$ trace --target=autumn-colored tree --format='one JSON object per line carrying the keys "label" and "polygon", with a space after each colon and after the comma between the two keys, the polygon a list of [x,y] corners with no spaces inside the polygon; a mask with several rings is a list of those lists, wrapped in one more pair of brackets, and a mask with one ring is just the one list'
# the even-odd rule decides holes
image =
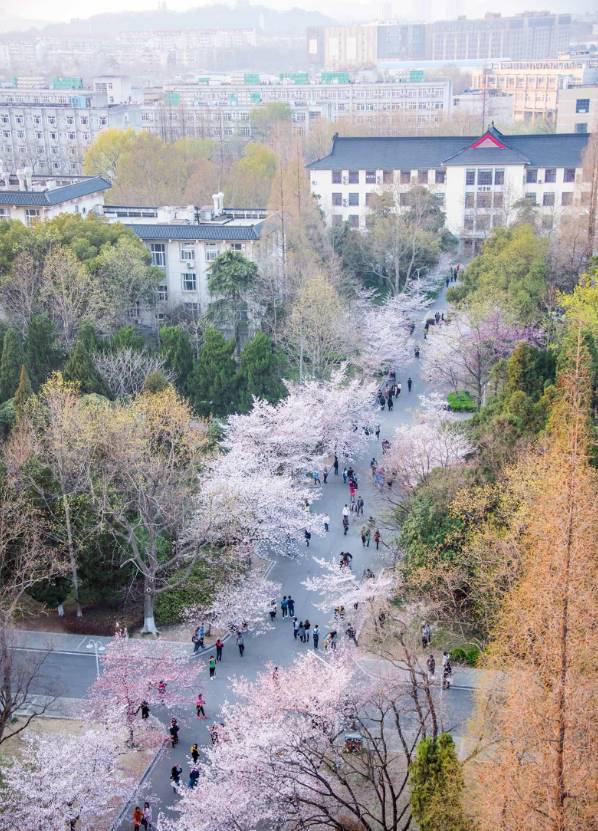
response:
{"label": "autumn-colored tree", "polygon": [[105,177],[112,181],[117,174],[121,158],[134,142],[136,135],[132,129],[123,130],[109,129],[101,132],[86,151],[83,163],[83,170],[86,175],[97,175]]}
{"label": "autumn-colored tree", "polygon": [[490,665],[505,672],[500,694],[481,693],[478,709],[483,735],[494,743],[489,757],[476,765],[474,777],[476,789],[470,801],[481,831],[570,831],[593,827],[598,812],[596,722],[598,715],[595,692],[598,681],[596,666],[596,595],[598,549],[597,476],[590,464],[590,401],[589,360],[580,324],[574,325],[568,339],[566,364],[558,380],[558,396],[551,414],[546,439],[539,451],[525,459],[521,470],[527,472],[526,508],[518,513],[519,533],[512,538],[521,561],[520,578],[506,599],[491,649]]}
{"label": "autumn-colored tree", "polygon": [[251,205],[263,206],[267,204],[272,182],[276,171],[277,163],[276,155],[266,145],[256,142],[252,142],[245,147],[243,157],[234,163],[225,191],[226,203],[234,206],[243,207]]}

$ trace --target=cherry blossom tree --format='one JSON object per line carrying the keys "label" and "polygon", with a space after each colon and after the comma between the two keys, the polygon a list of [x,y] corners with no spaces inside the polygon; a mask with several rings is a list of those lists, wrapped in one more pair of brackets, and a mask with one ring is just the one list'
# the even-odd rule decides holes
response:
{"label": "cherry blossom tree", "polygon": [[302,583],[308,590],[319,594],[321,598],[314,606],[324,612],[331,612],[335,609],[344,607],[348,616],[353,622],[360,624],[364,617],[372,614],[373,606],[386,603],[394,594],[396,579],[393,574],[383,571],[377,576],[358,578],[350,568],[332,560],[313,557],[314,561],[320,566],[320,572],[307,578]]}
{"label": "cherry blossom tree", "polygon": [[77,735],[46,735],[28,734],[22,741],[23,750],[8,763],[2,765],[2,804],[0,808],[0,825],[7,829],[43,828],[49,831],[65,831],[70,828],[82,831],[96,831],[99,820],[130,796],[134,786],[126,772],[117,765],[120,753],[118,736],[104,729],[91,728]]}
{"label": "cherry blossom tree", "polygon": [[144,701],[151,707],[160,705],[169,708],[188,703],[189,691],[197,688],[198,663],[172,655],[171,647],[166,644],[129,638],[126,630],[118,629],[102,657],[102,672],[91,688],[89,696],[90,711],[93,718],[114,731],[126,731],[128,735],[127,746],[158,746],[164,739],[164,728],[153,717],[141,719],[141,706]]}
{"label": "cherry blossom tree", "polygon": [[281,585],[269,580],[261,574],[252,570],[248,576],[239,575],[236,579],[228,579],[217,590],[210,602],[204,605],[196,605],[186,609],[185,618],[193,622],[208,621],[212,627],[231,631],[245,629],[256,632],[263,632],[270,628],[269,614],[272,602],[281,594]]}
{"label": "cherry blossom tree", "polygon": [[499,308],[485,313],[458,313],[449,324],[430,327],[422,355],[422,373],[427,380],[444,383],[454,390],[464,389],[471,392],[480,407],[483,400],[484,390],[490,376],[490,370],[499,359],[508,356],[519,341],[524,340],[537,344],[541,343],[542,335],[538,330],[509,323]]}

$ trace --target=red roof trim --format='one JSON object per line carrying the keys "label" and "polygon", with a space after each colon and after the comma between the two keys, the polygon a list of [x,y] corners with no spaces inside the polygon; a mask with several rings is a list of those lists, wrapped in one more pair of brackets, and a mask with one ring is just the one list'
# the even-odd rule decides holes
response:
{"label": "red roof trim", "polygon": [[499,141],[491,132],[487,131],[486,133],[477,140],[471,145],[471,149],[475,149],[488,140],[489,140],[497,147],[501,149],[506,149],[506,145]]}

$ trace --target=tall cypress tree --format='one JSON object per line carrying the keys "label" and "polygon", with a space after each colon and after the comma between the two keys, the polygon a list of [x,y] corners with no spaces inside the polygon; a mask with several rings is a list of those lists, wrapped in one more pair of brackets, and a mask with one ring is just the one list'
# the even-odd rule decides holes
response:
{"label": "tall cypress tree", "polygon": [[52,372],[60,367],[63,359],[63,355],[57,343],[55,326],[51,318],[45,313],[32,316],[27,329],[25,348],[28,368],[32,385],[36,389],[44,383]]}
{"label": "tall cypress tree", "polygon": [[221,416],[229,414],[236,409],[237,401],[236,365],[234,358],[235,344],[234,340],[227,341],[216,329],[210,328],[204,333],[204,341],[199,358],[194,367],[189,386],[189,397],[196,412],[203,416]]}
{"label": "tall cypress tree", "polygon": [[0,363],[0,401],[5,401],[13,397],[18,385],[21,366],[25,363],[25,358],[22,339],[18,331],[12,328],[8,328],[4,336],[2,355]]}
{"label": "tall cypress tree", "polygon": [[81,329],[65,365],[63,373],[64,379],[68,381],[78,383],[82,393],[91,393],[106,394],[105,386],[93,363],[93,355],[99,344],[92,324],[84,324]]}
{"label": "tall cypress tree", "polygon": [[190,378],[193,368],[193,348],[188,333],[180,326],[170,326],[160,328],[160,352],[166,359],[168,368],[176,374],[176,384],[178,391],[182,394],[187,394]]}
{"label": "tall cypress tree", "polygon": [[281,381],[281,360],[269,336],[262,332],[257,332],[254,336],[244,347],[241,353],[239,365],[239,406],[242,411],[248,411],[251,407],[253,396],[275,403],[285,395],[285,389]]}
{"label": "tall cypress tree", "polygon": [[461,765],[457,756],[452,735],[444,733],[437,738],[427,737],[418,743],[415,759],[411,762],[409,773],[412,813],[420,831],[466,831],[468,824],[463,812],[462,799],[464,785]]}

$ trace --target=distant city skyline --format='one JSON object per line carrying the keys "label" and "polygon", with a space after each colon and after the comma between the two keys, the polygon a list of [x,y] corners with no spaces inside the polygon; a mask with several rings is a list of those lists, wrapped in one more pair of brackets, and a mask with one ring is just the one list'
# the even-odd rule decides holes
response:
{"label": "distant city skyline", "polygon": [[[503,14],[511,14],[528,10],[543,10],[580,13],[596,11],[595,0],[574,0],[568,3],[552,0],[526,0],[523,4],[517,0],[507,0],[497,4],[495,0],[480,3],[474,0],[412,0],[408,3],[391,0],[377,0],[373,3],[362,0],[330,0],[324,6],[320,0],[267,0],[262,4],[277,10],[284,10],[296,7],[322,12],[340,20],[347,19],[369,19],[395,17],[407,19],[436,20],[449,19],[464,14],[471,18],[481,16],[487,12],[499,11]],[[96,14],[155,10],[163,3],[141,0],[89,0],[83,8],[78,0],[56,0],[51,5],[45,0],[4,0],[0,14],[10,19],[61,22],[76,18],[87,18]],[[168,11],[182,11],[192,8],[215,4],[214,0],[169,0],[165,4]],[[228,6],[243,5],[262,5],[258,0],[240,0],[240,4],[233,0],[215,0],[219,4]]]}

